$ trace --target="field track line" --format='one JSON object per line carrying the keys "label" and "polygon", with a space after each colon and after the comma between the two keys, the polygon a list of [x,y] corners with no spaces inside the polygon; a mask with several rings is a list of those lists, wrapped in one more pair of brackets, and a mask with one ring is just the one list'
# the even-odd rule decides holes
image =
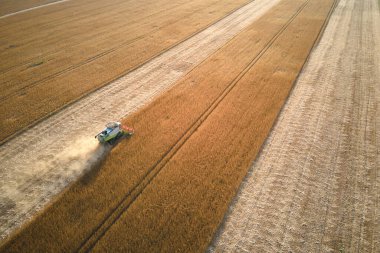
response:
{"label": "field track line", "polygon": [[124,72],[110,80],[103,85],[99,87],[94,89],[87,93],[68,103],[56,110],[49,113],[43,117],[33,122],[29,125],[19,130],[13,134],[0,141],[0,146],[21,134],[23,132],[33,127],[42,122],[48,118],[54,115],[72,105],[75,103],[110,84],[120,78],[137,69],[141,67],[153,59],[162,55],[168,51],[173,48],[194,36],[202,32],[230,15],[238,10],[255,1],[256,0],[252,0],[244,5],[234,9],[214,22],[201,29],[179,41],[162,51],[156,54],[149,58],[145,61],[139,64],[125,72]]}
{"label": "field track line", "polygon": [[12,13],[1,16],[0,15],[0,19],[6,18],[12,16],[23,13],[28,12],[33,10],[38,9],[49,6],[65,2],[69,1],[71,0],[62,0],[58,1],[50,3],[43,5],[38,6],[26,9]]}
{"label": "field track line", "polygon": [[[359,225],[358,224],[359,236],[354,246],[352,245],[355,243],[351,243],[350,247],[351,249],[356,247],[356,253],[360,253],[361,246],[363,238],[363,225],[366,213],[367,210],[366,210],[368,198],[368,188],[366,188],[366,195],[365,193],[363,204],[363,208],[359,208],[359,210],[357,211],[356,209],[356,205],[354,206],[355,210],[355,212],[359,212],[360,212],[361,209],[362,214],[358,217],[357,217]],[[360,170],[357,169],[359,168],[355,168],[355,183],[354,192],[358,194],[358,198],[360,198],[360,186],[358,186],[358,182],[360,182]],[[367,136],[368,122],[368,115],[369,115],[368,111],[370,99],[368,99],[365,108],[365,114],[366,120],[364,129],[364,136]],[[328,217],[327,216],[328,212],[326,212],[324,224],[324,229],[326,229]],[[359,19],[360,19],[358,23],[356,25],[360,26],[363,22],[363,15],[361,15]],[[364,4],[358,7],[362,10],[359,12],[364,13]],[[368,167],[367,160],[365,160],[365,164],[364,168],[367,170]],[[321,244],[323,241],[325,237],[325,234],[323,233],[321,237]],[[358,118],[362,118],[361,111],[358,114]],[[366,1],[367,5],[370,1]],[[327,211],[329,207],[329,205],[328,204],[327,207]],[[353,235],[353,233],[352,232],[351,235],[351,239]],[[360,92],[366,92],[361,90]],[[322,244],[321,245],[321,251],[322,249]]]}
{"label": "field track line", "polygon": [[148,184],[157,176],[160,171],[170,160],[191,136],[208,117],[230,92],[235,87],[238,82],[255,64],[270,47],[306,6],[310,0],[307,0],[275,35],[265,46],[260,52],[248,65],[225,89],[220,96],[216,98],[203,114],[194,122],[178,140],[161,158],[157,163],[150,168],[140,182],[135,185],[132,189],[109,214],[96,228],[93,233],[89,235],[82,245],[75,251],[82,252],[89,252],[104,235],[107,231],[129,207],[137,198]]}
{"label": "field track line", "polygon": [[[380,197],[380,191],[377,191],[376,194],[374,207],[373,220],[375,221],[375,225],[379,226],[380,224],[378,224],[379,218],[378,212],[380,209],[379,203]],[[376,234],[379,235],[379,231],[377,231],[374,229],[371,236],[372,238],[371,248],[371,252],[375,252],[376,244],[375,240],[376,236]],[[378,170],[376,170],[375,175],[375,181],[374,185],[375,189],[380,189],[378,185],[380,180],[378,180],[380,177]],[[378,56],[375,60],[375,64],[379,66],[380,64],[380,57]],[[375,138],[376,143],[376,147],[380,147],[380,143],[379,138]],[[380,14],[380,0],[378,1],[377,2],[377,8]],[[378,129],[378,126],[380,122],[380,120],[379,121],[375,121],[375,129]],[[378,164],[380,164],[380,157],[378,157]],[[378,34],[377,38],[380,42],[380,37]],[[380,119],[380,114],[379,112],[378,115],[378,119]],[[380,246],[378,241],[377,246]]]}

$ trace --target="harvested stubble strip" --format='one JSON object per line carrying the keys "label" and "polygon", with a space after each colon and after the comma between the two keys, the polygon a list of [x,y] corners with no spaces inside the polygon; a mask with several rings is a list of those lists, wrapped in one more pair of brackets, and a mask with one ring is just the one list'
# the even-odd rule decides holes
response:
{"label": "harvested stubble strip", "polygon": [[[259,148],[290,89],[292,83],[307,55],[327,13],[330,1],[321,2],[313,1],[300,15],[249,73],[245,76],[212,114],[147,188],[96,247],[111,247],[110,243],[116,247],[110,251],[128,246],[146,252],[159,249],[195,250],[204,249],[210,239],[251,160]],[[91,232],[144,175],[181,137],[184,133],[234,79],[251,62],[305,1],[292,1],[284,0],[220,51],[192,72],[174,88],[141,111],[127,119],[127,123],[131,124],[138,130],[133,138],[122,143],[111,152],[101,169],[93,172],[75,184],[31,224],[17,234],[2,247],[2,252],[35,251],[47,250],[54,251],[73,251]],[[118,229],[123,233],[111,238]],[[123,225],[125,221],[129,221],[127,227]]]}
{"label": "harvested stubble strip", "polygon": [[[55,55],[51,55],[44,59],[44,54],[32,67],[28,67],[21,72],[18,68],[6,74],[10,76],[7,82],[11,82],[13,88],[18,87],[15,93],[0,102],[0,122],[1,126],[0,141],[70,102],[102,86],[145,62],[155,55],[160,53],[206,27],[236,9],[249,2],[249,0],[242,0],[231,2],[225,2],[213,0],[204,1],[198,0],[182,5],[165,14],[164,9],[160,12],[155,11],[156,15],[149,17],[150,21],[138,20],[133,24],[134,29],[130,30],[118,24],[125,22],[125,19],[118,19],[109,25],[99,28],[107,34],[113,31],[115,26],[122,30],[122,36],[111,36],[106,39],[100,34],[99,41],[95,38],[73,47],[69,56],[66,50],[61,50]],[[138,24],[145,24],[142,30],[138,29]],[[91,29],[83,33],[82,37],[91,32]],[[27,82],[30,87],[23,89]],[[0,85],[9,86],[6,82]],[[160,26],[155,28],[154,23]]]}

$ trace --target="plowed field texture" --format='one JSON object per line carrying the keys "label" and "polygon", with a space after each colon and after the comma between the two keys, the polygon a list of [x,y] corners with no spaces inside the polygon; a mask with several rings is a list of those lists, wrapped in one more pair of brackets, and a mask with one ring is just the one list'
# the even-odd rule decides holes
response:
{"label": "plowed field texture", "polygon": [[[253,162],[259,154],[281,111],[313,50],[319,43],[332,15],[337,9],[339,0],[280,0],[188,71],[183,73],[170,88],[142,107],[122,119],[123,123],[136,129],[132,138],[123,139],[107,153],[103,160],[69,185],[32,219],[13,232],[0,243],[0,252],[203,252],[207,250],[223,221],[231,203]],[[0,97],[1,137],[5,143],[11,138],[17,138],[17,133],[38,124],[51,115],[68,109],[119,77],[135,71],[155,57],[171,50],[204,29],[213,29],[213,24],[245,6],[257,4],[264,7],[267,0],[237,1],[196,0],[192,1],[88,1],[80,0],[63,2],[0,19],[2,55],[0,68],[2,92]],[[226,246],[213,246],[215,250],[230,252],[244,252],[244,247],[232,247],[227,234]],[[262,216],[265,223],[284,224],[284,216]],[[284,249],[280,247],[260,248],[256,251],[279,252]],[[260,236],[276,242],[278,235],[264,232]],[[303,252],[302,247],[291,245],[286,250]],[[252,195],[259,199],[263,191],[251,186],[255,191]],[[297,190],[298,180],[290,180],[290,189]],[[254,234],[250,229],[239,223],[244,234]],[[366,187],[356,187],[356,191],[369,192]],[[271,198],[278,194],[273,190]],[[376,252],[375,243],[371,251]]]}

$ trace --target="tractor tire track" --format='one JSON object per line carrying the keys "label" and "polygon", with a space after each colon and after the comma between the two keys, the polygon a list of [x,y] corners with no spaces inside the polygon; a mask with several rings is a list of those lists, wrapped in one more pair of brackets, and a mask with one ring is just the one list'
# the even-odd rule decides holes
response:
{"label": "tractor tire track", "polygon": [[154,97],[170,87],[178,79],[214,52],[279,1],[258,0],[245,6],[182,43],[168,50],[134,71],[74,103],[24,132],[0,146],[0,203],[9,203],[1,206],[0,219],[0,236],[4,238],[8,234],[16,227],[24,222],[40,208],[44,206],[54,195],[58,193],[71,182],[79,177],[103,156],[108,150],[98,144],[93,137],[103,126],[105,122],[121,118],[147,103]]}
{"label": "tractor tire track", "polygon": [[378,252],[380,245],[380,226],[378,214],[379,189],[379,111],[380,49],[380,25],[379,2],[375,0],[361,1],[341,0],[337,4],[319,44],[311,54],[261,153],[253,165],[219,232],[208,251],[213,252],[354,252]]}

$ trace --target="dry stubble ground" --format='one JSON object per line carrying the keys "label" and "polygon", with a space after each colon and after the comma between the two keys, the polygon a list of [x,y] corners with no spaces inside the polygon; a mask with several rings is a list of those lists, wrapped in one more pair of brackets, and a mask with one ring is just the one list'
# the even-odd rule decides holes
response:
{"label": "dry stubble ground", "polygon": [[[284,1],[278,5],[231,42],[226,47],[188,75],[174,88],[141,111],[127,118],[126,122],[135,126],[138,130],[133,138],[122,143],[112,151],[97,174],[84,178],[67,191],[61,198],[33,222],[4,245],[1,251],[46,250],[57,250],[72,251],[81,246],[83,250],[91,249],[95,241],[95,250],[134,250],[149,251],[170,249],[199,251],[205,249],[248,167],[265,138],[317,36],[333,1]],[[237,73],[227,75],[219,68],[228,68]],[[88,235],[93,236],[84,244]],[[247,50],[253,51],[248,55]],[[96,229],[100,222],[101,227]]]}
{"label": "dry stubble ground", "polygon": [[332,16],[318,47],[314,50],[272,132],[260,156],[253,166],[220,232],[210,250],[217,252],[380,252],[380,218],[379,214],[380,188],[380,109],[380,23],[379,2],[375,0],[361,1],[341,0]]}
{"label": "dry stubble ground", "polygon": [[153,1],[149,0],[139,1],[95,1],[81,0],[79,1],[70,1],[6,18],[0,20],[0,87],[1,91],[0,96],[0,141],[4,139],[84,95],[125,74],[129,71],[206,27],[249,1],[245,0],[231,1],[204,0],[186,1],[182,0],[172,1],[167,0]]}

